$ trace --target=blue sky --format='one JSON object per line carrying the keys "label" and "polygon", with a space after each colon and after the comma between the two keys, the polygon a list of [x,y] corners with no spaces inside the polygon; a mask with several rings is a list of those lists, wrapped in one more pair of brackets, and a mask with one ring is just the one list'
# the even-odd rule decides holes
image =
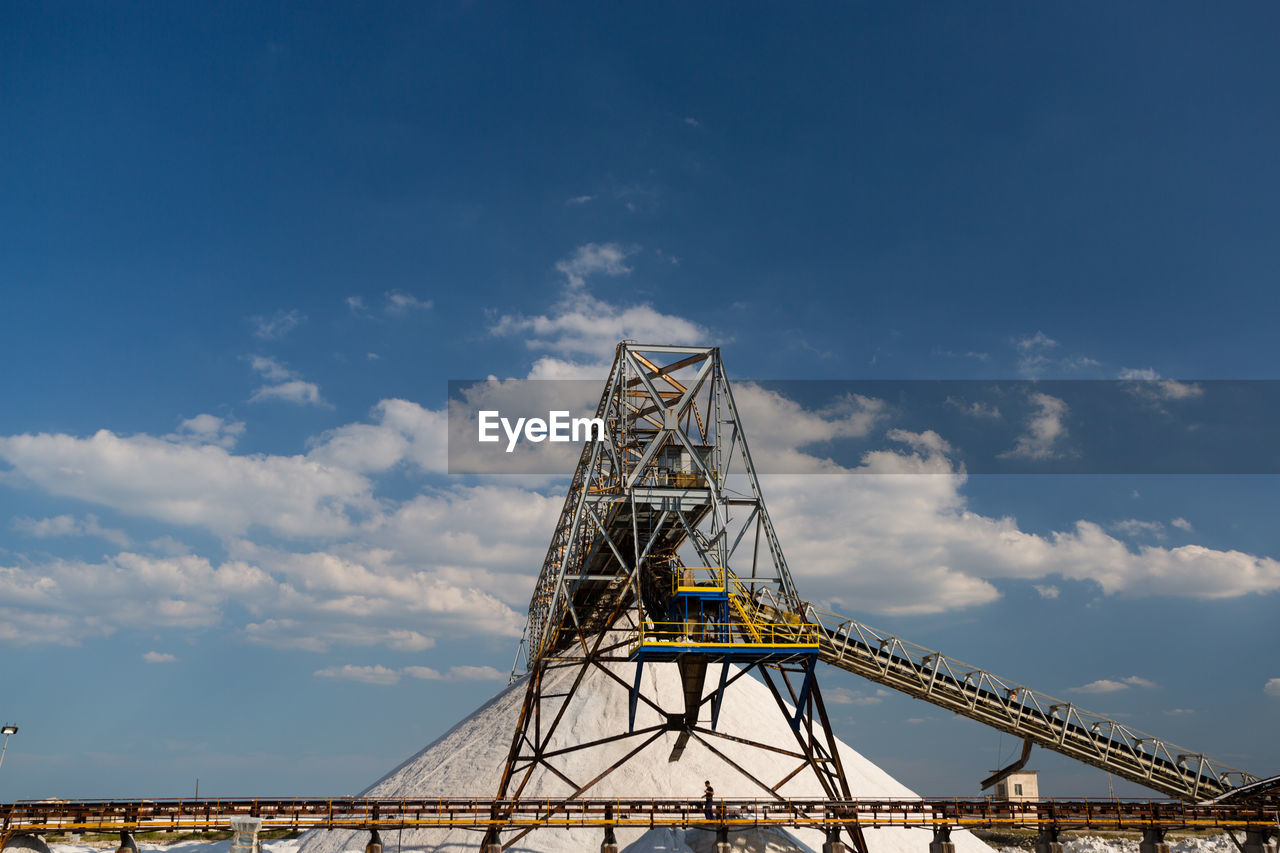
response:
{"label": "blue sky", "polygon": [[[760,379],[1172,379],[1158,403],[1171,421],[1196,428],[1197,380],[1274,378],[1280,117],[1274,5],[938,5],[438,4],[379,6],[10,4],[0,10],[0,326],[7,357],[0,378],[0,717],[20,724],[0,772],[0,798],[117,795],[221,794],[354,792],[424,745],[502,686],[564,484],[444,474],[444,412],[448,379],[592,375],[621,337],[721,344],[730,376]],[[1259,774],[1280,772],[1273,730],[1280,707],[1274,477],[960,475],[957,435],[904,433],[889,409],[804,410],[756,393],[757,447],[799,454],[785,426],[804,418],[806,459],[851,436],[872,449],[846,466],[949,475],[778,477],[765,491],[800,589],[881,627]],[[843,736],[921,792],[965,795],[1013,744],[1010,739],[832,672]],[[1030,395],[1000,415],[1050,460],[1109,426]],[[1103,792],[1106,776],[1037,753],[1043,791]]]}

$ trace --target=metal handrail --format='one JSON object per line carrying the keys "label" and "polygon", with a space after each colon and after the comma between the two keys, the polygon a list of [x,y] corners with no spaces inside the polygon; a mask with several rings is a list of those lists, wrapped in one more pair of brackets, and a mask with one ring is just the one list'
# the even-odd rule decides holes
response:
{"label": "metal handrail", "polygon": [[[1161,792],[1187,800],[1203,800],[1256,780],[1255,776],[1068,702],[811,604],[801,606],[807,620],[820,625],[820,658],[832,665]],[[784,624],[791,607],[775,600],[767,588],[756,594],[757,622]]]}

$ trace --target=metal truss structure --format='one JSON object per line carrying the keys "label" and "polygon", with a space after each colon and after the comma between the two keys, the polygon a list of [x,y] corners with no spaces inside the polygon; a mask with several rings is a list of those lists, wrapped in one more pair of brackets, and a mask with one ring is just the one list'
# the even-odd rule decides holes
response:
{"label": "metal truss structure", "polygon": [[[528,667],[604,629],[631,604],[652,603],[679,564],[681,545],[691,544],[703,566],[727,567],[744,547],[749,550],[750,574],[739,572],[750,593],[765,584],[776,585],[786,601],[799,604],[789,570],[765,507],[733,397],[721,365],[718,347],[643,346],[620,344],[595,416],[606,423],[606,442],[587,442],[576,469],[536,585],[521,646]],[[726,486],[731,473],[745,474],[750,494],[732,493]]]}
{"label": "metal truss structure", "polygon": [[[642,346],[620,343],[596,415],[606,426],[605,441],[587,442],[575,472],[531,601],[522,648],[528,672],[525,697],[496,797],[518,801],[538,769],[556,775],[572,793],[545,808],[551,816],[669,731],[677,733],[674,761],[693,738],[781,802],[780,788],[801,772],[813,772],[828,799],[841,800],[851,796],[815,675],[818,649],[817,625],[807,624],[783,553],[766,509],[738,411],[716,347]],[[628,691],[631,713],[629,729],[598,741],[552,750],[551,743],[587,672],[595,670]],[[728,684],[754,670],[760,673],[796,736],[794,751],[759,743],[747,733],[719,733],[719,703]],[[716,736],[779,753],[795,761],[794,769],[780,780],[757,780],[712,744]],[[683,687],[683,707],[664,708],[640,691],[642,667],[658,663],[678,665]],[[559,761],[567,753],[609,746],[624,741],[634,746],[590,779],[570,779]],[[498,809],[485,840],[486,849],[511,847],[529,830],[501,837],[512,821]],[[659,723],[635,729],[635,711],[641,702],[655,712]],[[628,685],[610,665],[634,661],[635,677]],[[755,603],[766,589],[773,608],[767,621],[756,612]],[[856,820],[846,827],[856,848],[866,851]],[[718,663],[719,683],[704,692],[709,670]],[[551,679],[571,681],[567,688],[546,689]]]}
{"label": "metal truss structure", "polygon": [[[720,699],[729,683],[753,670],[761,675],[796,734],[795,769],[780,781],[753,780],[778,801],[780,788],[801,772],[812,772],[832,802],[851,797],[814,671],[819,660],[1024,739],[1023,758],[984,781],[985,788],[1023,766],[1034,743],[1186,801],[1203,801],[1256,781],[1256,777],[979,669],[801,601],[765,505],[738,410],[716,347],[644,346],[620,343],[595,416],[606,424],[605,441],[588,442],[581,455],[532,596],[521,649],[527,672],[526,692],[486,831],[485,850],[507,849],[532,828],[514,829],[512,809],[539,768],[559,778],[571,793],[542,807],[542,820],[550,820],[666,732],[679,733],[673,761],[692,737],[745,774],[711,743],[718,736],[777,752],[778,748],[718,731]],[[629,692],[631,726],[594,742],[551,749],[552,740],[587,673],[594,670]],[[640,672],[648,662],[676,663],[685,689],[683,708],[662,708],[640,692]],[[590,779],[571,779],[556,763],[564,754],[624,742],[635,745]],[[854,813],[842,824],[856,850],[866,851],[858,816]],[[656,710],[659,723],[635,729],[637,704]],[[636,663],[634,683],[628,684],[610,664]],[[704,691],[709,665],[719,663],[720,684]]]}

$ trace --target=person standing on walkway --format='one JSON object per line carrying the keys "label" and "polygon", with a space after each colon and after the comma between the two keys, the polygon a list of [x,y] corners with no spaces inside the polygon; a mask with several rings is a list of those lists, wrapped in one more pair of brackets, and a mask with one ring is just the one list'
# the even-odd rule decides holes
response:
{"label": "person standing on walkway", "polygon": [[707,820],[712,820],[714,817],[713,803],[714,797],[714,790],[709,780],[706,780],[704,794],[704,813]]}

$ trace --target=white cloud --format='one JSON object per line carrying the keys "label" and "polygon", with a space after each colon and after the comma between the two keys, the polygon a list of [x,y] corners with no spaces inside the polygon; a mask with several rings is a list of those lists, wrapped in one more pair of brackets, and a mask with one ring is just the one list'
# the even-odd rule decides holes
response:
{"label": "white cloud", "polygon": [[430,310],[434,303],[430,300],[423,300],[399,290],[392,290],[385,294],[386,305],[385,310],[387,314],[401,315],[420,310]]}
{"label": "white cloud", "polygon": [[682,120],[685,124],[691,127],[701,127],[701,122],[697,119],[693,117],[686,117]]}
{"label": "white cloud", "polygon": [[250,317],[254,336],[263,340],[275,340],[283,337],[306,320],[306,317],[297,310],[281,310],[269,317],[259,316]]}
{"label": "white cloud", "polygon": [[[670,344],[703,344],[711,342],[711,333],[700,325],[672,315],[664,314],[645,304],[623,307],[601,301],[585,293],[560,303],[551,314],[531,317],[505,315],[490,329],[497,336],[527,335],[526,345],[531,349],[544,350],[559,356],[585,356],[594,359],[587,378],[604,379],[618,342],[622,340],[657,341]],[[580,378],[582,369],[575,364],[557,375],[549,364],[540,370],[541,376],[529,378]]]}
{"label": "white cloud", "polygon": [[852,690],[845,688],[837,687],[823,690],[824,699],[828,704],[843,705],[870,706],[882,703],[885,697],[891,695],[888,691],[877,689],[872,693]]}
{"label": "white cloud", "polygon": [[598,244],[589,243],[577,248],[571,256],[556,263],[555,268],[566,276],[566,286],[573,290],[580,290],[585,284],[586,277],[596,274],[619,276],[629,274],[632,270],[624,264],[627,257],[635,253],[635,248],[619,246],[615,243]]}
{"label": "white cloud", "polygon": [[1069,409],[1063,400],[1041,392],[1030,394],[1030,399],[1036,410],[1029,419],[1027,432],[1017,438],[1014,447],[998,455],[1003,458],[1049,459],[1061,457],[1063,453],[1060,446],[1069,433],[1063,421]]}
{"label": "white cloud", "polygon": [[[1135,549],[1093,522],[1079,521],[1065,529],[1041,535],[1022,531],[1013,517],[993,518],[971,511],[963,492],[966,478],[950,459],[942,439],[902,441],[904,434],[894,430],[885,436],[898,439],[902,449],[887,448],[865,454],[860,465],[848,470],[829,464],[824,471],[847,472],[848,476],[764,475],[763,489],[789,563],[806,567],[805,595],[834,605],[856,601],[859,610],[892,614],[933,613],[982,605],[1001,597],[997,583],[1004,578],[1038,581],[1051,577],[1096,583],[1106,595],[1170,595],[1205,599],[1224,598],[1280,590],[1280,563],[1270,558],[1191,545],[1172,548],[1144,545]],[[755,449],[753,422],[769,423],[770,415],[744,416],[748,438]]]}
{"label": "white cloud", "polygon": [[1171,520],[1170,525],[1184,531],[1190,532],[1192,529],[1192,524],[1184,518],[1180,517],[1177,517]]}
{"label": "white cloud", "polygon": [[375,609],[381,616],[381,609],[365,607],[362,612],[341,613],[342,600],[310,592],[306,594],[283,583],[279,588],[280,595],[266,601],[254,602],[254,609],[276,613],[291,612],[300,618],[271,618],[244,626],[244,633],[249,642],[273,648],[324,653],[334,646],[355,647],[369,647],[382,646],[396,651],[419,652],[435,647],[435,640],[409,629],[388,629],[376,624]]}
{"label": "white cloud", "polygon": [[942,357],[955,359],[962,358],[971,358],[980,361],[985,362],[989,361],[991,357],[989,353],[976,351],[959,352],[936,346],[930,351],[932,355]]}
{"label": "white cloud", "polygon": [[932,613],[989,603],[1000,596],[995,586],[964,564],[958,565],[947,549],[974,536],[957,489],[964,477],[955,476],[947,458],[926,440],[907,452],[888,450],[867,453],[855,476],[764,475],[761,483],[789,563],[806,566],[806,595],[837,604],[842,596],[857,601],[860,609],[896,614]]}
{"label": "white cloud", "polygon": [[1079,687],[1068,688],[1068,692],[1089,693],[1110,693],[1126,690],[1131,686],[1147,688],[1156,688],[1158,684],[1139,676],[1130,676],[1118,680],[1108,679],[1098,680]]}
{"label": "white cloud", "polygon": [[1060,588],[1054,585],[1041,585],[1037,584],[1033,587],[1042,599],[1050,600],[1057,599],[1060,594]]}
{"label": "white cloud", "polygon": [[228,449],[233,448],[246,428],[243,422],[226,419],[207,413],[180,421],[177,432],[164,436],[166,440],[178,443],[195,445],[204,444],[213,444]]}
{"label": "white cloud", "polygon": [[[837,438],[865,437],[889,418],[888,408],[882,400],[848,393],[816,410],[806,408],[776,391],[750,382],[734,384],[735,401],[743,421],[749,447],[758,472],[795,472],[840,470],[811,448]],[[801,448],[809,448],[808,454]]]}
{"label": "white cloud", "polygon": [[1190,715],[1195,713],[1194,709],[1178,708],[1174,708],[1163,711],[1163,714],[1167,716],[1181,716]]}
{"label": "white cloud", "polygon": [[216,445],[188,446],[144,435],[124,437],[102,429],[87,439],[57,433],[0,437],[0,457],[15,469],[8,479],[20,479],[47,492],[111,507],[125,514],[148,517],[175,524],[203,526],[221,534],[238,534],[258,525],[283,536],[339,536],[350,528],[348,510],[372,510],[371,483],[360,474],[299,456],[234,455]]}
{"label": "white cloud", "polygon": [[482,665],[483,666],[461,665],[450,668],[449,672],[451,680],[468,681],[505,680],[507,676],[492,666]]}
{"label": "white cloud", "polygon": [[1012,342],[1017,353],[1017,368],[1020,375],[1030,378],[1039,378],[1048,372],[1075,374],[1086,368],[1100,367],[1100,362],[1086,356],[1056,356],[1060,346],[1059,342],[1046,335],[1041,330],[1032,335],[1014,338]]}
{"label": "white cloud", "polygon": [[1034,335],[1025,336],[1013,339],[1013,344],[1019,355],[1019,369],[1023,374],[1039,372],[1048,362],[1047,353],[1054,350],[1059,346],[1059,342],[1051,338],[1041,331],[1037,331]]}
{"label": "white cloud", "polygon": [[147,663],[152,664],[174,663],[179,660],[175,655],[168,653],[163,653],[155,651],[149,651],[142,655],[142,660]]}
{"label": "white cloud", "polygon": [[261,356],[251,356],[250,361],[252,368],[263,376],[268,381],[277,382],[295,378],[297,374],[286,366],[274,358]]}
{"label": "white cloud", "polygon": [[1131,537],[1144,536],[1149,536],[1161,539],[1165,538],[1165,526],[1159,521],[1144,521],[1136,519],[1128,519],[1111,523],[1111,528]]}
{"label": "white cloud", "polygon": [[328,404],[321,396],[318,385],[314,383],[301,380],[292,380],[271,386],[264,386],[257,388],[249,398],[251,402],[259,402],[276,400],[304,405],[327,406]]}
{"label": "white cloud", "polygon": [[998,407],[978,401],[967,403],[948,396],[944,403],[971,417],[990,420],[998,420],[1002,417]]}
{"label": "white cloud", "polygon": [[259,372],[269,384],[257,388],[250,397],[250,402],[259,402],[276,400],[304,405],[326,406],[330,405],[322,398],[317,384],[302,380],[297,374],[282,363],[270,357],[252,356],[251,361],[253,369]]}
{"label": "white cloud", "polygon": [[447,472],[447,417],[444,411],[429,410],[406,400],[388,399],[380,402],[371,412],[377,422],[349,424],[326,432],[313,441],[308,458],[326,465],[361,473],[383,472],[405,461],[426,472],[439,473]]}
{"label": "white cloud", "polygon": [[1196,383],[1187,383],[1171,379],[1158,382],[1157,386],[1163,399],[1168,400],[1180,400],[1197,398],[1203,396],[1203,387]]}
{"label": "white cloud", "polygon": [[1067,688],[1067,692],[1088,693],[1108,693],[1122,691],[1128,689],[1128,685],[1122,682],[1108,679],[1103,679],[1094,681],[1079,687]]}
{"label": "white cloud", "polygon": [[[190,556],[176,539],[153,556],[123,553],[98,564],[47,562],[4,568],[0,601],[11,602],[0,614],[0,637],[13,642],[74,642],[136,625],[138,602],[154,602],[156,624],[199,630],[221,625],[258,644],[321,651],[335,647],[428,650],[437,631],[515,636],[563,496],[557,487],[545,495],[513,484],[428,489],[408,500],[374,499],[376,477],[397,469],[430,473],[444,470],[445,414],[402,400],[386,400],[367,419],[318,436],[306,456],[236,455],[218,444],[100,432],[86,439],[59,434],[0,437],[0,458],[12,467],[5,480],[164,522],[204,527],[227,541],[230,559],[218,565]],[[765,475],[764,491],[790,563],[804,568],[803,593],[819,601],[856,600],[864,613],[932,613],[978,606],[999,598],[1002,578],[1037,581],[1050,577],[1095,583],[1108,595],[1172,595],[1212,599],[1280,589],[1280,562],[1197,546],[1134,548],[1088,521],[1042,535],[1023,532],[1013,518],[991,518],[972,511],[963,493],[965,477],[950,458],[950,445],[936,433],[889,430],[885,448],[868,453],[853,470],[800,454],[793,445],[871,434],[893,417],[881,401],[850,397],[815,413],[769,391],[743,384],[736,389],[755,457],[785,454],[835,476]],[[301,553],[265,547],[251,538],[262,533],[306,543]],[[69,517],[48,530],[90,530],[88,524]],[[171,578],[173,587],[144,585],[143,572]],[[221,435],[210,420],[184,432]],[[226,625],[227,613],[249,612],[241,625]]]}
{"label": "white cloud", "polygon": [[582,195],[566,199],[565,203],[568,205],[583,205],[589,203],[594,199],[594,195]]}
{"label": "white cloud", "polygon": [[1264,694],[1268,696],[1280,696],[1280,678],[1270,678],[1264,686]]}
{"label": "white cloud", "polygon": [[1162,378],[1158,372],[1151,368],[1135,369],[1125,368],[1120,371],[1120,379],[1126,380],[1125,387],[1131,394],[1154,404],[1173,401],[1181,401],[1202,397],[1204,392],[1203,387],[1197,383]]}
{"label": "white cloud", "polygon": [[549,353],[538,357],[528,375],[529,379],[604,379],[613,360],[618,342],[624,340],[670,344],[714,344],[711,332],[700,324],[675,315],[663,314],[647,304],[623,305],[598,299],[586,291],[586,281],[591,275],[624,276],[632,271],[624,261],[638,249],[611,243],[590,243],[577,248],[572,255],[557,262],[556,269],[566,277],[562,297],[547,314],[528,316],[513,314],[501,315],[489,328],[494,336],[523,337],[527,349]]}
{"label": "white cloud", "polygon": [[322,677],[355,681],[379,685],[389,685],[397,683],[402,675],[422,680],[447,681],[505,680],[507,675],[490,666],[472,666],[464,665],[451,667],[448,672],[443,674],[434,668],[417,665],[404,667],[398,671],[381,665],[365,666],[344,665],[340,667],[332,667],[316,671],[315,675]]}
{"label": "white cloud", "polygon": [[400,680],[400,673],[395,670],[380,665],[366,666],[344,665],[339,667],[332,667],[316,670],[314,674],[318,677],[340,680],[353,681],[361,683],[384,686],[395,684]]}
{"label": "white cloud", "polygon": [[44,563],[0,568],[0,639],[18,644],[47,643],[74,645],[89,637],[108,636],[120,629],[163,629],[200,630],[213,627],[221,620],[223,604],[229,599],[250,600],[269,589],[270,579],[258,569],[234,561],[215,567],[201,556],[153,557],[125,551],[96,564],[75,560],[52,560]]}
{"label": "white cloud", "polygon": [[13,528],[29,536],[40,538],[50,538],[66,536],[81,537],[99,537],[122,548],[130,546],[130,538],[123,530],[102,527],[94,514],[87,514],[83,520],[70,515],[62,515],[38,520],[27,517],[15,517],[12,522]]}
{"label": "white cloud", "polygon": [[[392,471],[437,473],[445,470],[445,416],[405,400],[385,400],[364,420],[316,436],[305,456],[237,455],[231,451],[239,422],[199,415],[165,438],[98,433],[88,438],[49,434],[0,437],[0,458],[13,468],[3,479],[159,521],[207,528],[227,543],[228,559],[218,564],[185,553],[179,541],[153,555],[123,553],[96,563],[26,561],[0,570],[0,641],[65,643],[139,627],[137,612],[150,613],[147,629],[232,629],[256,644],[319,651],[340,647],[427,651],[440,633],[515,637],[564,494],[557,487],[548,494],[509,484],[428,488],[408,500],[381,496],[379,477]],[[1000,597],[1000,580],[1038,581],[1050,577],[1094,583],[1107,595],[1167,595],[1215,599],[1280,589],[1280,562],[1201,546],[1135,548],[1088,521],[1044,534],[1026,533],[1012,517],[988,517],[973,511],[963,493],[966,478],[943,435],[889,429],[885,443],[850,470],[797,449],[844,437],[866,437],[891,422],[893,413],[882,401],[852,396],[816,412],[751,385],[734,385],[756,460],[788,454],[806,470],[832,471],[834,476],[766,475],[763,488],[790,564],[803,567],[802,593],[823,601],[855,600],[860,612],[933,613],[983,605]],[[551,354],[534,365],[548,374],[605,365],[620,337],[704,343],[710,333],[696,323],[646,307],[621,307],[578,292],[542,317],[502,317],[494,334],[528,334],[531,348]],[[361,668],[359,678],[501,678],[496,669]],[[626,255],[601,255],[596,248],[563,261],[565,276],[624,275]],[[253,366],[270,383],[301,381],[285,364],[259,356]],[[331,667],[331,678],[353,677],[342,667]],[[1138,687],[1134,676],[1108,683]],[[265,531],[274,547],[253,541]],[[302,542],[292,554],[281,539]],[[850,697],[875,702],[875,693]]]}
{"label": "white cloud", "polygon": [[[218,625],[233,603],[250,614],[242,630],[250,641],[276,647],[323,651],[334,646],[379,647],[418,652],[435,644],[421,626],[463,634],[515,637],[563,495],[544,496],[515,485],[436,488],[404,501],[374,500],[372,475],[401,465],[410,471],[444,471],[445,415],[402,400],[386,400],[373,409],[373,423],[351,424],[321,436],[307,456],[236,455],[221,446],[101,432],[87,438],[59,435],[0,436],[0,458],[12,466],[5,480],[164,522],[204,527],[221,537],[232,559],[219,566],[189,555],[187,546],[166,535],[151,545],[160,556],[121,554],[95,565],[58,560],[2,569],[0,602],[0,638],[15,642],[75,642],[122,628],[156,627],[173,620],[193,630]],[[92,518],[68,517],[15,520],[14,525],[32,535],[111,535]],[[256,544],[249,538],[262,533],[325,545],[298,554]],[[163,566],[179,566],[167,574],[189,580],[167,595],[164,587],[139,586],[138,571],[156,572]],[[117,620],[111,602],[118,598],[128,616]],[[149,623],[137,621],[137,607],[154,614]],[[493,536],[495,519],[502,519],[503,536]]]}
{"label": "white cloud", "polygon": [[[417,632],[423,625],[464,636],[483,635],[514,637],[520,633],[521,620],[512,605],[515,601],[523,612],[533,578],[516,582],[440,562],[427,565],[386,548],[339,546],[332,552],[291,553],[239,541],[232,547],[237,558],[263,568],[274,584],[272,589],[244,604],[252,611],[269,617],[245,626],[246,635],[253,642],[274,647],[324,651],[333,646],[382,646],[401,651],[420,651],[434,646],[434,639]],[[500,582],[514,599],[510,604],[493,594]],[[425,541],[437,532],[429,529],[418,534]]]}
{"label": "white cloud", "polygon": [[363,297],[357,295],[347,296],[344,302],[351,312],[359,316],[367,315],[367,309]]}

